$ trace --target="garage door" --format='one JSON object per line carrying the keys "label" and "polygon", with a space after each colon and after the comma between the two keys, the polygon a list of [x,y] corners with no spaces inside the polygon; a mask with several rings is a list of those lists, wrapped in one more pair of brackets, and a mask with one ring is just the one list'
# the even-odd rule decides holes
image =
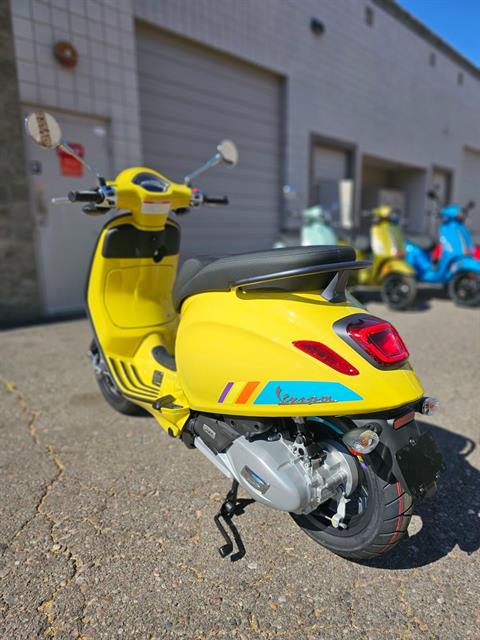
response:
{"label": "garage door", "polygon": [[471,200],[476,201],[476,208],[470,217],[469,223],[469,227],[477,232],[480,232],[480,216],[479,212],[480,208],[480,151],[468,148],[464,148],[461,181],[461,193],[462,205]]}
{"label": "garage door", "polygon": [[182,255],[217,255],[269,248],[278,235],[280,196],[281,134],[280,101],[281,83],[278,77],[265,71],[214,51],[155,29],[142,27],[137,32],[139,87],[144,162],[174,180],[181,181],[186,174],[201,164],[215,152],[216,145],[224,138],[231,138],[239,146],[240,160],[237,168],[218,167],[198,178],[195,184],[211,195],[228,194],[231,203],[229,207],[200,208],[179,219],[182,227]]}

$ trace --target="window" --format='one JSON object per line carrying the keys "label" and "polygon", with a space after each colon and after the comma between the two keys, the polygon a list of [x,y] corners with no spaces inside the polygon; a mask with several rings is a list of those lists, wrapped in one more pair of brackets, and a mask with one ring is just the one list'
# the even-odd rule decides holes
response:
{"label": "window", "polygon": [[429,63],[431,67],[435,67],[436,65],[436,54],[433,52],[431,52],[429,58]]}
{"label": "window", "polygon": [[372,26],[373,26],[374,22],[374,12],[372,8],[368,6],[367,6],[365,10],[365,20],[367,25]]}
{"label": "window", "polygon": [[462,72],[459,72],[457,76],[457,84],[461,86],[462,85],[463,85],[464,80],[464,76]]}

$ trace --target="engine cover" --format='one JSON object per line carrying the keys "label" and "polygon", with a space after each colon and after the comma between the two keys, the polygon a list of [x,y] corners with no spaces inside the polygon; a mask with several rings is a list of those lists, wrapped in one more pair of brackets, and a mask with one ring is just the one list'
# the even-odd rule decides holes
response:
{"label": "engine cover", "polygon": [[340,489],[347,496],[354,492],[358,479],[357,468],[353,457],[340,445],[332,441],[321,443],[326,456],[316,460],[312,460],[301,454],[295,444],[280,436],[275,439],[257,439],[250,441],[243,436],[236,439],[226,451],[217,456],[248,494],[259,502],[276,509],[296,513],[309,513],[320,504],[336,494]]}

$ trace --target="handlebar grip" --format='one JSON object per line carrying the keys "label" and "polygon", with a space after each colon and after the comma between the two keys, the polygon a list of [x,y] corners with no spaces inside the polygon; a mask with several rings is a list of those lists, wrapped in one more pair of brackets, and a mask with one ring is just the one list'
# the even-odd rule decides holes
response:
{"label": "handlebar grip", "polygon": [[68,194],[68,198],[72,203],[79,202],[91,202],[99,204],[103,202],[104,198],[102,194],[97,190],[86,190],[82,191],[70,191]]}
{"label": "handlebar grip", "polygon": [[72,201],[67,197],[54,197],[52,198],[51,199],[51,203],[55,205],[61,205],[68,204],[72,204]]}
{"label": "handlebar grip", "polygon": [[203,199],[203,203],[205,204],[220,205],[227,205],[229,204],[229,200],[228,196],[218,196],[210,197],[206,195],[204,195]]}

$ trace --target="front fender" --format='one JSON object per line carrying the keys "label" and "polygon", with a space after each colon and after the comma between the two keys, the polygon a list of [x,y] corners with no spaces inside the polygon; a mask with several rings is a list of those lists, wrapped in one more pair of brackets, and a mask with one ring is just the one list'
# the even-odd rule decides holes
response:
{"label": "front fender", "polygon": [[403,275],[408,276],[414,277],[415,271],[413,267],[403,259],[394,258],[387,261],[381,266],[379,274],[381,280],[386,279],[384,278],[393,273],[398,273]]}

